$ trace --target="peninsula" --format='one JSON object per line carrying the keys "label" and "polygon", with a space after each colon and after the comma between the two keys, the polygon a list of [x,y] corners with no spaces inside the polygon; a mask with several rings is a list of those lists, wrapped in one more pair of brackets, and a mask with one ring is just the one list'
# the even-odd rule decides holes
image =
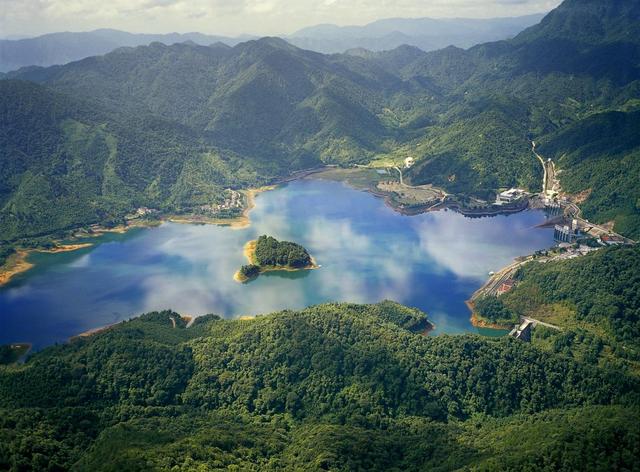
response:
{"label": "peninsula", "polygon": [[263,235],[256,240],[249,241],[244,247],[244,253],[250,264],[243,265],[234,275],[234,280],[244,283],[254,279],[263,272],[284,270],[293,271],[315,269],[319,267],[304,247],[296,243],[287,241],[279,241],[271,236]]}

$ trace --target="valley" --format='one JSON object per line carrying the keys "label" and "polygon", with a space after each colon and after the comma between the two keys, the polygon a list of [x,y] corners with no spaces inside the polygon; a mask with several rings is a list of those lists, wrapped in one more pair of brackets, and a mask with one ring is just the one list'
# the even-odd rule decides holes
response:
{"label": "valley", "polygon": [[[251,226],[241,227],[164,223],[159,226],[133,228],[125,233],[107,233],[93,241],[95,245],[77,251],[55,254],[33,253],[28,260],[35,266],[0,289],[0,308],[5,328],[0,335],[0,343],[30,340],[37,349],[85,331],[127,319],[133,314],[158,309],[167,305],[182,314],[199,315],[214,313],[230,318],[288,308],[298,308],[333,300],[373,302],[386,298],[395,299],[429,312],[437,333],[479,332],[469,323],[469,312],[464,302],[485,280],[490,270],[497,270],[514,258],[547,248],[553,244],[551,228],[535,229],[545,218],[541,211],[526,211],[512,215],[470,219],[451,211],[428,212],[408,217],[391,209],[380,199],[336,182],[306,178],[260,194],[250,214]],[[255,240],[260,234],[271,234],[279,239],[300,242],[322,269],[296,272],[265,272],[249,284],[238,284],[231,277],[238,268],[247,263],[243,249],[247,241]],[[45,319],[40,316],[44,309],[49,314]]]}
{"label": "valley", "polygon": [[[333,471],[636,471],[640,462],[640,218],[640,0],[557,0],[552,11],[536,16],[532,2],[367,2],[176,2],[172,1],[112,3],[25,0],[11,3],[0,24],[13,32],[56,31],[67,21],[88,31],[0,42],[0,471]],[[464,12],[510,14],[498,19],[464,19]],[[288,31],[283,37],[248,35],[250,25],[263,32]],[[435,9],[452,14],[452,18],[423,18]],[[299,29],[316,18],[337,23]],[[212,34],[222,24],[238,37]],[[381,19],[391,9],[407,18]],[[120,31],[136,24],[145,34]],[[200,33],[154,34],[167,29]],[[339,27],[354,18],[366,24]]]}

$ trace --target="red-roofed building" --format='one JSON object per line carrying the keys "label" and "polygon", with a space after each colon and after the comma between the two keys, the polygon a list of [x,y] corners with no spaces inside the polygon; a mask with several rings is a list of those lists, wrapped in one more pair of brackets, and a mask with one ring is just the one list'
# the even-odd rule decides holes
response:
{"label": "red-roofed building", "polygon": [[511,290],[515,285],[515,281],[511,279],[509,279],[502,283],[501,285],[497,290],[497,296],[499,296]]}

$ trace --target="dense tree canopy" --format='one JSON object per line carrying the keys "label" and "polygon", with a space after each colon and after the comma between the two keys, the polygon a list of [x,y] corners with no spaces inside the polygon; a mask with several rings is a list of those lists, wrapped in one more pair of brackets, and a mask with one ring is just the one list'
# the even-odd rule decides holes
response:
{"label": "dense tree canopy", "polygon": [[[209,315],[188,328],[175,312],[150,313],[92,336],[37,352],[25,365],[0,367],[0,467],[12,470],[79,470],[189,470],[202,465],[214,469],[235,465],[244,470],[417,470],[500,464],[538,464],[549,459],[567,470],[587,464],[628,465],[638,458],[637,440],[638,424],[629,418],[637,414],[639,383],[634,377],[588,365],[507,338],[492,340],[471,336],[425,336],[413,331],[426,320],[423,313],[387,301],[377,305],[327,304],[298,311],[287,311],[246,321],[228,321]],[[512,431],[543,437],[536,455],[518,453],[527,443],[507,445]],[[572,441],[583,430],[592,431],[593,442]]]}
{"label": "dense tree canopy", "polygon": [[565,330],[561,333],[545,330],[539,330],[540,341],[556,351],[596,360],[619,359],[634,366],[635,371],[640,373],[640,256],[640,248],[634,247],[614,247],[600,250],[585,257],[541,264],[534,261],[524,266],[517,275],[519,282],[515,288],[500,298],[501,304],[514,313],[534,316],[562,326]]}
{"label": "dense tree canopy", "polygon": [[283,266],[295,268],[301,268],[310,266],[312,262],[311,258],[306,249],[299,244],[287,241],[279,241],[270,236],[262,235],[257,239],[255,249],[255,260],[261,266]]}

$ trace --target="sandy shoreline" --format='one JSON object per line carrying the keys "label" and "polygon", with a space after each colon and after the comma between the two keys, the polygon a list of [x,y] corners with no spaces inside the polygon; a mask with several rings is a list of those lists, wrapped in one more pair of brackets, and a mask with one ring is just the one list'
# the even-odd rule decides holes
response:
{"label": "sandy shoreline", "polygon": [[29,254],[29,251],[23,250],[19,250],[10,256],[0,271],[0,286],[7,284],[14,276],[27,271],[33,267],[34,265],[26,260]]}
{"label": "sandy shoreline", "polygon": [[70,244],[58,246],[50,249],[41,249],[37,248],[32,251],[36,252],[52,254],[60,253],[69,252],[90,247],[94,245],[94,243],[86,243]]}
{"label": "sandy shoreline", "polygon": [[182,224],[207,224],[225,226],[234,229],[243,229],[249,227],[251,223],[250,218],[250,213],[255,207],[255,197],[260,193],[276,189],[278,185],[271,185],[241,191],[247,197],[247,205],[243,210],[242,215],[232,218],[215,218],[198,215],[170,215],[160,219],[166,221]]}
{"label": "sandy shoreline", "polygon": [[69,340],[72,340],[78,338],[83,338],[91,336],[105,331],[120,323],[119,321],[118,323],[114,323],[107,325],[95,328],[90,329],[86,331],[80,333],[69,338]]}
{"label": "sandy shoreline", "polygon": [[482,328],[500,330],[509,330],[513,327],[510,324],[509,326],[492,323],[479,318],[475,311],[473,302],[469,300],[464,302],[471,312],[470,320],[472,325],[477,328]]}
{"label": "sandy shoreline", "polygon": [[93,243],[79,243],[77,244],[71,244],[63,245],[48,249],[41,248],[29,249],[20,249],[10,256],[5,264],[0,269],[0,287],[6,284],[15,276],[29,270],[35,265],[27,260],[29,255],[34,252],[53,254],[73,251],[93,246]]}
{"label": "sandy shoreline", "polygon": [[[250,226],[250,213],[255,207],[255,198],[260,193],[276,189],[278,185],[272,185],[242,191],[247,198],[247,204],[240,216],[233,218],[211,218],[195,215],[173,215],[162,217],[157,220],[133,220],[124,225],[117,226],[112,228],[100,227],[93,229],[93,232],[74,236],[78,238],[85,238],[98,237],[110,233],[123,234],[133,229],[155,227],[166,221],[183,224],[208,224],[226,226],[235,229],[242,229]],[[84,242],[85,243],[65,244],[49,249],[44,248],[20,249],[10,256],[4,265],[0,267],[0,287],[6,285],[12,278],[33,268],[34,264],[27,261],[28,255],[34,252],[53,254],[75,251],[93,246],[96,243]]]}

